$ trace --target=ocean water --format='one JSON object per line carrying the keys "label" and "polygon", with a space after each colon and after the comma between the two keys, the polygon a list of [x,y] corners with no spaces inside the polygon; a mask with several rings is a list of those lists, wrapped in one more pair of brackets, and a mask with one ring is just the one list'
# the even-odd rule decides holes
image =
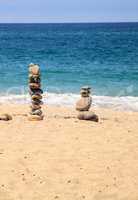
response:
{"label": "ocean water", "polygon": [[27,89],[28,67],[28,63],[37,63],[41,66],[42,80],[42,85],[44,92],[44,101],[48,104],[69,105],[73,105],[79,97],[79,91],[81,86],[88,85],[92,87],[93,103],[96,106],[109,107],[113,107],[117,109],[126,109],[136,111],[138,111],[138,23],[90,23],[86,24],[0,24],[0,102],[3,103],[7,101],[14,102],[28,102],[29,98]]}

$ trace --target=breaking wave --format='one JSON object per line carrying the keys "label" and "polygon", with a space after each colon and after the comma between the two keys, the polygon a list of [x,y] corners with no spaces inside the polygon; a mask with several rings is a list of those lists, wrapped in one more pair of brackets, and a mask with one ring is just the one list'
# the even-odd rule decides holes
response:
{"label": "breaking wave", "polygon": [[[93,106],[107,108],[112,108],[118,110],[119,110],[138,111],[138,97],[127,96],[121,97],[102,96],[93,96]],[[74,106],[76,101],[80,98],[80,96],[79,94],[67,93],[62,94],[50,93],[44,93],[43,96],[43,100],[44,104],[50,105],[65,106]],[[30,99],[29,95],[2,95],[0,98],[0,104],[13,103],[27,104],[30,103]]]}

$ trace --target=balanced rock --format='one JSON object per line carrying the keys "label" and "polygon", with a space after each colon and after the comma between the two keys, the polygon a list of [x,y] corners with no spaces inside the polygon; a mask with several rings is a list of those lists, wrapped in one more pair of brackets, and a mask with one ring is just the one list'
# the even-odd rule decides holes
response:
{"label": "balanced rock", "polygon": [[97,122],[99,121],[99,119],[97,115],[91,111],[87,111],[83,112],[79,112],[77,118],[80,120],[87,120]]}
{"label": "balanced rock", "polygon": [[82,97],[89,97],[90,93],[89,91],[85,91],[81,90],[80,93]]}
{"label": "balanced rock", "polygon": [[81,97],[81,98],[76,104],[76,110],[79,111],[88,111],[90,109],[92,102],[92,97]]}
{"label": "balanced rock", "polygon": [[84,86],[80,88],[83,90],[89,90],[90,92],[91,88],[90,86]]}
{"label": "balanced rock", "polygon": [[29,113],[32,115],[36,115],[41,116],[42,115],[42,111],[40,109],[38,110],[33,110]]}
{"label": "balanced rock", "polygon": [[42,105],[43,103],[41,100],[37,99],[31,101],[32,103],[32,105]]}
{"label": "balanced rock", "polygon": [[91,88],[88,86],[84,86],[83,88],[82,86],[80,93],[82,97],[89,97],[89,96],[91,92]]}
{"label": "balanced rock", "polygon": [[42,95],[38,94],[35,94],[31,96],[32,100],[41,100],[42,99]]}
{"label": "balanced rock", "polygon": [[39,89],[41,87],[40,83],[30,83],[29,86],[30,88],[35,89]]}
{"label": "balanced rock", "polygon": [[43,94],[43,91],[39,88],[37,89],[31,88],[29,89],[29,93],[32,97],[32,95],[38,95],[36,94],[40,95],[38,94]]}
{"label": "balanced rock", "polygon": [[31,75],[33,74],[29,75],[29,82],[32,83],[40,83],[41,80],[39,75]]}
{"label": "balanced rock", "polygon": [[36,64],[30,64],[29,67],[29,71],[31,75],[39,75],[40,74],[40,70],[38,65]]}
{"label": "balanced rock", "polygon": [[41,109],[41,105],[39,105],[35,104],[37,105],[33,104],[29,107],[31,107],[31,110],[37,110]]}

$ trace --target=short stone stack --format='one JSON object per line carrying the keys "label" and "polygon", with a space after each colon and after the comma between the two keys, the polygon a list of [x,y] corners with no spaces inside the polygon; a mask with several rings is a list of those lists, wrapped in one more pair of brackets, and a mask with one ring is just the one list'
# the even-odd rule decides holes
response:
{"label": "short stone stack", "polygon": [[79,111],[77,118],[80,120],[89,120],[93,121],[98,122],[99,118],[98,120],[98,116],[91,111],[90,110],[92,104],[91,89],[91,88],[87,86],[83,86],[85,87],[82,87],[80,93],[81,95],[81,99],[76,103],[76,110]]}
{"label": "short stone stack", "polygon": [[39,65],[35,64],[30,64],[29,67],[29,92],[31,96],[31,109],[30,114],[28,119],[31,121],[36,121],[43,120],[43,114],[41,108],[42,103],[43,105],[42,100],[42,95],[43,91],[41,89],[41,80],[40,69]]}

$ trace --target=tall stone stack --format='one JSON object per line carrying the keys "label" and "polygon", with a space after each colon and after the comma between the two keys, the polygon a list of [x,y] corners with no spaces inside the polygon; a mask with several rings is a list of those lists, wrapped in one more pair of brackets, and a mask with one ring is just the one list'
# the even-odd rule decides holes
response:
{"label": "tall stone stack", "polygon": [[81,96],[80,100],[76,103],[76,110],[79,111],[77,118],[80,120],[89,120],[93,121],[98,122],[98,116],[91,111],[90,110],[92,104],[91,89],[89,86],[85,86],[83,87],[82,87],[80,92]]}
{"label": "tall stone stack", "polygon": [[35,64],[32,64],[32,62],[29,66],[29,91],[31,98],[31,110],[29,116],[28,120],[29,119],[31,121],[36,121],[43,120],[43,114],[41,108],[42,103],[43,105],[42,100],[42,94],[43,92],[41,88],[41,80],[40,69],[39,65]]}

